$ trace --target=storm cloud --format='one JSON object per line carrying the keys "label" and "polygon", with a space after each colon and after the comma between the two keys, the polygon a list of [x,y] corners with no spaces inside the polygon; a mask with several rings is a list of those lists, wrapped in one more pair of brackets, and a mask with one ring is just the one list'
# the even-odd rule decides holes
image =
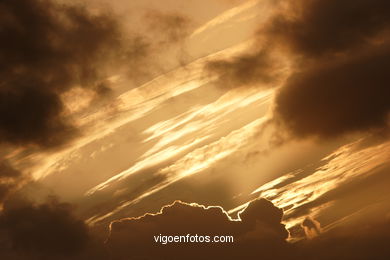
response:
{"label": "storm cloud", "polygon": [[390,64],[390,46],[384,46],[381,48],[370,50],[366,52],[354,54],[353,57],[343,57],[330,61],[317,62],[306,69],[291,76],[287,83],[280,91],[276,99],[276,116],[297,136],[304,136],[316,135],[322,137],[331,137],[348,133],[381,128],[386,127],[388,120],[388,114],[390,110],[390,105],[388,101],[390,94],[388,69]]}
{"label": "storm cloud", "polygon": [[78,133],[71,119],[64,115],[64,104],[61,96],[72,88],[79,87],[91,89],[98,95],[106,95],[110,88],[107,77],[123,72],[134,80],[148,73],[148,68],[152,68],[150,57],[155,54],[158,46],[177,43],[187,35],[187,19],[179,14],[169,14],[150,11],[146,19],[153,31],[132,34],[125,30],[125,25],[120,23],[119,18],[109,11],[102,12],[101,10],[92,12],[82,5],[59,4],[54,1],[44,0],[5,0],[0,3],[0,58],[0,142],[18,145],[36,145],[42,148],[58,146],[68,141]]}
{"label": "storm cloud", "polygon": [[346,228],[337,228],[325,234],[320,235],[310,240],[305,240],[295,244],[295,256],[290,259],[346,259],[350,260],[354,259],[386,259],[390,257],[390,251],[387,242],[390,237],[389,226],[390,228],[390,223],[388,222],[368,223],[364,225],[354,227],[351,231]]}
{"label": "storm cloud", "polygon": [[114,50],[118,48],[121,36],[119,27],[115,19],[106,14],[93,15],[81,6],[58,5],[54,2],[45,0],[5,0],[0,3],[0,24],[1,30],[0,55],[1,59],[0,68],[0,141],[13,144],[34,144],[44,147],[50,147],[64,142],[74,134],[75,130],[71,123],[62,116],[63,108],[60,95],[70,89],[77,86],[87,87],[100,92],[104,75],[103,65],[118,54]]}
{"label": "storm cloud", "polygon": [[[340,227],[324,232],[321,228],[319,222],[308,216],[303,221],[301,227],[306,234],[308,238],[295,242],[286,242],[289,234],[282,222],[283,211],[264,199],[258,199],[249,203],[247,207],[239,213],[239,219],[231,219],[221,207],[209,207],[177,201],[170,205],[164,206],[157,214],[149,214],[136,218],[127,218],[115,221],[111,223],[109,236],[106,243],[112,259],[244,259],[285,259],[289,260],[304,259],[366,259],[370,258],[383,259],[390,255],[387,244],[390,233],[388,221],[360,224],[353,228],[349,227],[345,228]],[[234,243],[169,243],[155,242],[154,237],[160,236],[181,236],[186,237],[187,234],[194,236],[230,235],[234,237]]]}
{"label": "storm cloud", "polygon": [[[221,207],[207,207],[196,204],[189,204],[178,201],[165,207],[157,214],[147,214],[139,218],[124,219],[112,222],[110,228],[111,229],[107,245],[114,259],[200,259],[213,259],[217,258],[234,259],[241,257],[248,259],[260,256],[267,260],[272,256],[281,256],[286,252],[280,249],[290,247],[285,240],[289,235],[281,221],[283,212],[266,199],[254,200],[240,215],[241,220],[232,220]],[[234,236],[234,243],[157,243],[152,239],[159,234],[177,236],[195,235],[202,236]]]}
{"label": "storm cloud", "polygon": [[72,211],[72,207],[68,204],[64,203],[60,203],[55,199],[52,198],[46,203],[39,205],[33,205],[31,202],[8,205],[7,202],[3,211],[0,216],[0,226],[1,240],[0,247],[2,252],[0,255],[14,259],[25,257],[29,259],[40,256],[44,258],[48,256],[56,257],[63,256],[72,256],[77,254],[86,248],[89,238],[87,226],[83,222],[74,217]]}
{"label": "storm cloud", "polygon": [[[384,0],[374,0],[342,1],[330,0],[290,1],[275,1],[272,17],[261,25],[255,36],[255,44],[249,48],[248,52],[231,59],[214,61],[206,65],[206,70],[216,73],[219,77],[217,81],[218,85],[230,87],[253,86],[263,87],[266,82],[270,86],[279,86],[275,72],[284,65],[278,60],[268,59],[272,53],[282,54],[289,62],[288,69],[291,73],[277,91],[273,108],[274,121],[294,137],[308,137],[331,138],[348,134],[371,131],[383,131],[384,128],[388,128],[390,107],[388,100],[390,93],[389,83],[390,79],[387,72],[389,65],[390,37],[389,33],[390,25],[390,3]],[[252,55],[258,52],[262,55]]]}
{"label": "storm cloud", "polygon": [[273,39],[281,44],[297,59],[294,71],[281,90],[276,98],[275,114],[295,136],[304,136],[332,137],[350,133],[384,128],[388,126],[390,106],[388,99],[390,92],[389,84],[390,80],[387,71],[389,65],[390,43],[389,39],[390,19],[388,15],[390,8],[388,1],[379,0],[371,1],[362,0],[358,1],[331,1],[316,0],[312,1],[291,1],[288,14],[276,16],[264,31]]}

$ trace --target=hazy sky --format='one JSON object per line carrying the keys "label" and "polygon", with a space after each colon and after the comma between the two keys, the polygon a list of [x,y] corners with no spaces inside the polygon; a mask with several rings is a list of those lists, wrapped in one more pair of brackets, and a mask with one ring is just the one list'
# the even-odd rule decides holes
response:
{"label": "hazy sky", "polygon": [[[385,243],[389,237],[390,197],[389,83],[390,43],[390,4],[383,0],[340,1],[332,0],[293,1],[249,0],[172,0],[96,1],[4,0],[0,5],[0,76],[0,200],[2,207],[0,218],[0,243],[5,259],[92,259],[182,259],[186,257],[213,259],[217,258],[312,259],[358,259],[374,256],[383,260],[390,255]],[[238,242],[232,247],[192,246],[184,245],[160,247],[151,242],[154,234],[208,233],[234,234]]]}

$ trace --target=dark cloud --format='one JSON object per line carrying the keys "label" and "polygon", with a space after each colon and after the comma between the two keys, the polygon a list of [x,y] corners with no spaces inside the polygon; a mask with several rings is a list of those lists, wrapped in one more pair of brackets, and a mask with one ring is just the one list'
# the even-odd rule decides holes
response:
{"label": "dark cloud", "polygon": [[[96,239],[107,230],[92,230],[74,216],[72,206],[52,198],[43,204],[36,205],[24,200],[7,204],[0,216],[0,257],[7,259],[217,259],[326,259],[386,259],[390,254],[387,244],[390,234],[390,226],[388,221],[367,225],[361,225],[354,228],[341,227],[325,232],[321,232],[319,222],[308,217],[302,222],[302,227],[316,232],[312,239],[291,243],[285,242],[289,234],[281,222],[283,211],[267,200],[261,199],[253,201],[239,214],[240,220],[232,220],[221,207],[207,207],[179,202],[166,206],[157,214],[147,214],[141,217],[124,219],[112,222],[109,236],[105,244]],[[170,243],[164,244],[154,242],[154,236],[179,235],[229,235],[234,236],[234,243]]]}
{"label": "dark cloud", "polygon": [[[148,214],[140,218],[125,219],[118,221],[112,222],[110,234],[107,245],[114,259],[200,259],[209,259],[219,257],[229,259],[242,256],[252,257],[261,256],[267,259],[272,256],[281,256],[275,249],[289,247],[285,239],[289,236],[284,226],[281,222],[283,212],[268,201],[261,199],[252,202],[240,216],[243,221],[232,221],[221,207],[208,207],[178,202],[163,208],[160,213],[154,215]],[[229,235],[234,236],[235,242],[231,244],[193,243],[173,243],[163,244],[154,242],[154,236],[161,235],[167,235],[207,235],[211,236],[218,235]]]}
{"label": "dark cloud", "polygon": [[383,0],[375,0],[371,1],[365,0],[347,0],[342,2],[335,0],[312,0],[308,1],[304,0],[292,1],[278,1],[284,5],[287,4],[287,8],[281,8],[282,11],[276,14],[264,28],[260,30],[259,34],[264,34],[278,45],[283,45],[294,52],[305,56],[305,58],[311,57],[316,59],[321,56],[330,55],[336,55],[344,52],[348,52],[357,47],[359,48],[371,43],[372,40],[388,30],[390,19],[388,15],[390,8],[390,2]]}
{"label": "dark cloud", "polygon": [[[150,68],[149,62],[157,63],[154,46],[159,44],[156,34],[167,36],[171,43],[185,37],[188,19],[178,14],[169,14],[150,11],[149,21],[142,20],[153,28],[153,32],[145,31],[141,34],[125,31],[127,24],[123,24],[120,19],[108,10],[103,10],[94,6],[91,11],[85,6],[46,0],[21,0],[15,1],[5,0],[0,2],[0,59],[0,144],[5,143],[16,145],[37,145],[44,148],[60,145],[70,140],[78,132],[64,108],[63,100],[73,95],[63,95],[75,87],[90,88],[102,97],[110,91],[108,76],[128,73],[134,79]],[[152,55],[154,60],[149,60]]]}
{"label": "dark cloud", "polygon": [[63,106],[60,95],[71,88],[79,85],[100,91],[99,83],[104,77],[104,67],[110,59],[117,55],[116,51],[120,44],[121,36],[119,27],[116,21],[108,15],[92,15],[84,7],[78,6],[59,5],[47,0],[5,0],[0,2],[0,25],[1,29],[0,54],[1,59],[0,66],[0,141],[15,144],[35,144],[46,147],[59,144],[69,139],[75,133],[72,125],[62,116]]}
{"label": "dark cloud", "polygon": [[[262,25],[256,35],[256,42],[249,52],[232,59],[216,61],[207,65],[206,69],[216,73],[219,77],[218,85],[230,88],[246,85],[261,86],[278,78],[277,69],[286,65],[277,59],[268,59],[273,52],[283,54],[289,61],[291,74],[277,94],[275,99],[274,114],[276,121],[295,137],[316,136],[322,138],[334,137],[352,133],[388,128],[389,121],[390,103],[388,102],[389,92],[389,78],[388,74],[390,46],[390,3],[384,0],[349,0],[341,2],[334,0],[289,1],[275,1],[274,13],[268,21]],[[263,53],[257,51],[265,46]],[[262,55],[252,55],[258,53]]]}
{"label": "dark cloud", "polygon": [[[233,221],[221,207],[207,207],[179,202],[166,206],[157,214],[147,214],[141,217],[124,219],[112,222],[111,231],[106,244],[110,252],[112,259],[285,259],[289,260],[302,259],[386,259],[390,254],[387,244],[390,234],[390,226],[388,221],[366,225],[362,224],[354,227],[339,227],[329,231],[323,232],[318,221],[308,217],[303,221],[302,226],[308,238],[292,243],[286,242],[288,233],[281,221],[284,212],[265,199],[259,199],[251,202],[248,207],[239,214],[241,220]],[[168,243],[164,244],[154,242],[154,236],[165,236],[207,235],[233,235],[235,243],[220,244],[212,243]]]}
{"label": "dark cloud", "polygon": [[317,62],[309,67],[292,75],[286,84],[280,91],[276,99],[276,116],[297,136],[317,135],[323,137],[331,137],[346,133],[385,127],[388,122],[388,114],[390,110],[390,104],[388,100],[390,93],[389,83],[390,79],[387,69],[390,65],[390,45],[385,47],[371,50],[366,52],[356,54],[352,57],[343,57],[330,61]]}
{"label": "dark cloud", "polygon": [[76,219],[73,215],[71,205],[64,203],[60,203],[53,198],[48,203],[36,206],[29,203],[25,205],[8,208],[6,207],[0,215],[0,230],[2,237],[0,244],[1,250],[5,254],[15,255],[17,257],[25,256],[27,258],[30,256],[40,256],[44,259],[48,256],[70,256],[78,254],[86,247],[89,238],[87,226],[82,221]]}
{"label": "dark cloud", "polygon": [[188,19],[178,14],[168,14],[151,11],[143,22],[150,25],[148,32],[137,33],[124,30],[128,25],[120,22],[118,17],[106,10],[95,9],[92,14],[86,7],[79,5],[62,4],[49,0],[5,0],[0,3],[0,78],[0,142],[21,145],[37,145],[41,147],[53,147],[65,143],[79,133],[70,120],[64,116],[64,105],[60,96],[74,87],[90,88],[101,96],[106,96],[110,89],[106,77],[122,73],[135,82],[139,82],[150,76],[158,63],[156,51],[163,52],[167,46],[181,41],[188,33]]}
{"label": "dark cloud", "polygon": [[277,69],[275,65],[276,64],[275,59],[271,57],[269,50],[259,50],[252,54],[245,54],[226,60],[221,59],[208,62],[205,67],[206,73],[212,76],[217,76],[216,85],[224,89],[229,89],[243,86],[272,87],[271,83],[277,82],[280,73]]}
{"label": "dark cloud", "polygon": [[388,1],[379,0],[373,1],[330,1],[317,0],[313,1],[292,1],[289,10],[291,14],[274,18],[265,32],[274,40],[287,48],[294,55],[299,58],[293,73],[279,93],[276,99],[275,114],[294,135],[302,137],[313,135],[323,137],[332,137],[349,133],[383,128],[388,126],[390,105],[387,100],[390,93],[389,85],[390,79],[387,72],[389,65],[390,43],[388,33],[390,26],[390,5]]}
{"label": "dark cloud", "polygon": [[353,229],[337,228],[327,233],[310,240],[305,240],[295,244],[296,251],[294,259],[345,259],[349,260],[378,259],[388,259],[390,256],[390,250],[388,246],[388,242],[390,238],[390,223],[386,222],[382,222],[378,223],[358,226]]}

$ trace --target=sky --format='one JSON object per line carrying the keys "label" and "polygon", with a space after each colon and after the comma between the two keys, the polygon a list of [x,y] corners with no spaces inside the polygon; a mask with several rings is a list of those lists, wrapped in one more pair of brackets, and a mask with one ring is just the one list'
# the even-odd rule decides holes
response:
{"label": "sky", "polygon": [[[382,0],[276,0],[136,0],[132,1],[84,0],[2,0],[0,4],[0,249],[0,257],[6,259],[279,259],[389,259],[390,251],[386,243],[390,237],[390,130],[390,94],[388,69],[390,65],[390,2]],[[164,245],[153,242],[153,236],[175,234],[234,235],[234,244],[175,243]]]}

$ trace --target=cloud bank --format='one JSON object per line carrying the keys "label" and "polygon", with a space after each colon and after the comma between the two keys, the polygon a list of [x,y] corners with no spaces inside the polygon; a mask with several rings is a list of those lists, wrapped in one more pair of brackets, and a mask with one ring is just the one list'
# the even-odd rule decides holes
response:
{"label": "cloud bank", "polygon": [[[251,258],[257,256],[268,257],[284,254],[283,250],[278,250],[289,246],[285,240],[288,236],[288,232],[280,222],[283,214],[281,210],[273,206],[271,202],[262,199],[254,201],[240,214],[241,220],[232,220],[221,207],[206,207],[195,204],[189,204],[178,201],[165,207],[157,214],[147,214],[139,218],[124,219],[112,222],[110,226],[110,233],[107,245],[114,259],[181,259],[185,258],[192,259],[208,259],[221,257],[231,259],[238,257],[244,257]],[[154,242],[153,237],[160,235],[179,235],[196,234],[205,236],[226,235],[232,235],[235,239],[234,244],[224,243],[217,244],[209,243],[199,243],[163,244]]]}
{"label": "cloud bank", "polygon": [[272,63],[266,55],[252,55],[253,52],[263,53],[259,49],[266,53],[282,53],[290,62],[290,75],[279,90],[275,98],[273,114],[276,122],[295,137],[309,137],[314,136],[322,138],[336,137],[351,133],[363,132],[388,128],[390,107],[387,98],[390,94],[388,85],[390,79],[388,75],[390,43],[390,19],[388,15],[390,8],[388,1],[380,0],[368,1],[364,0],[354,1],[319,0],[301,1],[276,1],[271,18],[256,33],[256,42],[248,52],[236,58],[235,61],[225,60],[210,63],[205,68],[212,72],[217,71],[223,86],[238,87],[250,81],[252,85],[262,86],[271,78],[275,78],[274,72],[278,66],[284,66],[280,62]]}
{"label": "cloud bank", "polygon": [[6,259],[36,259],[33,257],[43,257],[40,259],[46,259],[46,257],[70,257],[79,253],[86,248],[89,237],[87,226],[80,220],[76,219],[73,215],[71,205],[64,203],[60,203],[55,199],[51,198],[47,203],[39,205],[34,205],[29,202],[23,202],[19,201],[19,203],[6,204],[4,209],[0,216],[0,228],[1,240],[0,245],[1,251],[0,255]]}
{"label": "cloud bank", "polygon": [[119,55],[117,51],[121,44],[121,37],[120,28],[114,18],[106,14],[92,14],[83,6],[60,5],[48,0],[20,0],[16,1],[6,0],[0,3],[0,21],[1,33],[0,54],[1,58],[0,69],[0,142],[19,145],[32,144],[42,147],[51,147],[65,142],[74,135],[76,130],[72,125],[63,115],[64,108],[60,96],[70,89],[78,86],[90,88],[97,92],[104,93],[109,89],[104,85],[105,73],[105,67],[108,62]]}
{"label": "cloud bank", "polygon": [[[386,244],[390,235],[388,221],[349,228],[340,228],[323,233],[319,222],[309,217],[303,221],[302,226],[308,238],[294,243],[287,242],[288,232],[282,223],[283,211],[264,199],[258,199],[253,201],[243,210],[239,214],[239,219],[231,219],[221,207],[207,207],[196,204],[190,204],[178,201],[164,207],[157,214],[149,214],[136,218],[130,218],[118,220],[111,223],[109,236],[106,243],[112,259],[234,259],[285,259],[289,260],[306,259],[368,259],[373,257],[377,259],[385,259],[390,256],[390,252]],[[188,234],[193,235],[234,235],[234,243],[156,243],[153,238],[160,235],[185,236]]]}

